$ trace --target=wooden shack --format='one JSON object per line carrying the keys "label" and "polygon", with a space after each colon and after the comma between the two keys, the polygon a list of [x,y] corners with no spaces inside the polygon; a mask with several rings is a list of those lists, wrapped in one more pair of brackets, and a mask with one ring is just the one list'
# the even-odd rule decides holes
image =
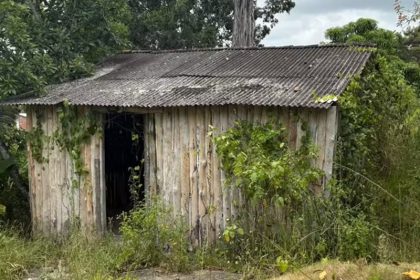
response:
{"label": "wooden shack", "polygon": [[[64,101],[96,116],[100,123],[101,128],[82,149],[82,157],[88,174],[79,188],[72,187],[75,170],[68,153],[52,142],[43,146],[43,156],[49,160],[38,162],[33,156],[29,146],[30,195],[33,230],[48,235],[67,234],[71,221],[77,219],[86,232],[105,232],[109,217],[130,209],[127,168],[144,158],[143,179],[145,200],[155,193],[177,213],[187,218],[194,238],[199,241],[215,239],[225,226],[227,219],[236,216],[239,197],[238,191],[224,188],[224,175],[209,132],[213,128],[222,133],[238,120],[246,120],[256,123],[263,123],[273,117],[287,128],[290,147],[299,147],[303,134],[309,133],[320,152],[315,165],[325,171],[325,180],[331,179],[339,115],[335,97],[344,92],[351,78],[360,74],[371,53],[347,46],[324,45],[319,46],[236,49],[208,49],[173,51],[138,51],[116,55],[100,65],[95,76],[51,87],[46,95],[7,101],[7,105],[26,105],[28,130],[41,126],[45,135],[52,136],[60,126],[59,115]],[[133,133],[140,135],[141,145],[134,148],[130,143]],[[302,123],[308,124],[308,132],[302,129]]]}

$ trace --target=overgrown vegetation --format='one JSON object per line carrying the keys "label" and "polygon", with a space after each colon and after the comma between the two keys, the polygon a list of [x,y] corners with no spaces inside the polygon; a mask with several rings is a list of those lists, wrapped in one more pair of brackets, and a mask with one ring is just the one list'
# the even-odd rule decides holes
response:
{"label": "overgrown vegetation", "polygon": [[[172,271],[187,271],[209,267],[226,269],[244,273],[248,278],[298,269],[301,265],[329,259],[351,260],[362,259],[368,262],[415,261],[420,260],[420,205],[420,104],[418,44],[419,28],[410,29],[403,35],[379,28],[373,19],[361,19],[343,26],[328,30],[326,35],[333,43],[375,43],[378,49],[363,74],[352,81],[343,97],[327,96],[328,101],[338,101],[341,114],[334,179],[322,189],[322,173],[311,165],[317,152],[307,137],[298,150],[289,149],[284,128],[276,122],[260,125],[242,122],[214,139],[227,177],[227,187],[241,189],[246,206],[225,230],[214,247],[191,248],[188,238],[189,229],[180,217],[173,216],[172,211],[158,201],[146,206],[135,202],[136,208],[124,216],[121,242],[111,236],[92,242],[76,231],[62,243],[39,239],[31,239],[10,225],[0,224],[0,279],[19,279],[32,273],[54,279],[111,279],[120,277],[126,271],[156,266]],[[0,2],[0,98],[24,94],[42,94],[46,85],[89,75],[97,62],[126,47],[136,46],[155,49],[213,46],[228,44],[232,33],[232,1],[103,1],[95,0],[75,1],[43,1],[27,2],[6,0]],[[15,167],[21,180],[27,182],[25,134],[14,127],[14,111],[1,110],[0,143],[13,157],[2,162],[0,186],[0,219],[28,224],[28,206],[25,195],[9,171]],[[59,116],[63,127],[47,140],[39,127],[29,134],[33,157],[41,163],[43,146],[49,141],[54,141],[71,154],[77,175],[82,176],[86,173],[80,148],[98,128],[92,116],[76,117],[85,114],[66,104]],[[264,38],[277,21],[274,15],[292,9],[294,1],[267,1],[267,5],[256,9],[255,16],[265,22],[257,28],[256,42]],[[142,187],[139,179],[140,165],[132,168],[130,183],[137,189]]]}

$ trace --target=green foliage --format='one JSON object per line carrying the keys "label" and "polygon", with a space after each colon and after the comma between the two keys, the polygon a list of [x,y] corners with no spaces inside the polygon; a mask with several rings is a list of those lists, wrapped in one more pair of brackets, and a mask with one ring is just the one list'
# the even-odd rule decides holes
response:
{"label": "green foliage", "polygon": [[416,217],[419,209],[416,203],[420,197],[418,185],[420,159],[419,152],[419,132],[418,128],[420,107],[420,102],[416,96],[414,88],[408,83],[398,61],[382,55],[377,54],[365,70],[363,75],[351,82],[346,92],[339,100],[341,108],[340,135],[338,141],[336,167],[337,178],[342,187],[348,189],[348,196],[342,202],[349,207],[358,207],[360,213],[364,213],[370,222],[374,221],[381,230],[391,236],[396,247],[392,251],[397,253],[393,258],[411,259],[420,253],[416,250],[408,250],[411,244],[418,244],[420,236],[412,232],[419,232],[419,224]]}
{"label": "green foliage", "polygon": [[311,167],[310,161],[316,157],[316,152],[313,146],[306,141],[302,147],[296,151],[289,149],[287,143],[287,135],[284,128],[274,122],[261,125],[256,125],[243,121],[235,124],[235,126],[214,139],[227,179],[227,186],[233,185],[241,190],[246,199],[254,203],[263,203],[267,205],[276,204],[280,206],[296,204],[301,201],[303,196],[307,193],[310,185],[317,182],[321,177],[321,171]]}
{"label": "green foliage", "polygon": [[160,266],[171,271],[187,271],[191,269],[191,265],[190,256],[188,250],[188,230],[181,216],[175,217],[171,210],[163,205],[159,200],[154,200],[148,207],[140,207],[131,211],[128,216],[124,216],[124,220],[120,229],[122,233],[123,243],[122,253],[120,257],[120,266],[131,270],[140,268],[149,267]]}
{"label": "green foliage", "polygon": [[120,274],[117,268],[118,255],[120,252],[120,245],[116,239],[112,236],[107,236],[99,240],[89,240],[82,234],[75,232],[67,239],[60,242],[43,239],[29,239],[19,234],[19,230],[15,228],[11,229],[5,229],[7,226],[1,225],[3,227],[0,231],[0,278],[5,280],[12,279],[34,278],[47,279],[75,279],[79,280],[90,279],[133,279],[128,275],[125,277],[118,277]]}
{"label": "green foliage", "polygon": [[[347,166],[363,172],[370,171],[376,167],[381,166],[381,173],[385,174],[390,170],[397,168],[401,161],[401,151],[399,143],[411,142],[412,136],[411,132],[413,125],[412,117],[418,106],[418,101],[412,88],[408,85],[402,72],[393,62],[380,55],[378,55],[362,77],[359,77],[350,83],[345,94],[340,99],[340,104],[342,108],[341,133],[340,140],[341,146],[346,152],[344,161]],[[352,163],[358,165],[353,167]]]}
{"label": "green foliage", "polygon": [[[121,279],[118,277],[117,258],[120,251],[120,245],[114,236],[106,236],[102,239],[88,240],[85,235],[75,231],[70,237],[61,244],[55,244],[57,247],[55,251],[57,255],[56,260],[50,259],[54,265],[58,266],[55,272],[57,276],[56,279],[68,278],[69,279]],[[60,264],[62,268],[60,269]]]}
{"label": "green foliage", "polygon": [[[327,255],[336,255],[337,248],[338,232],[332,229],[338,228],[337,207],[329,203],[329,199],[315,196],[311,191],[311,186],[317,186],[322,176],[321,171],[311,166],[311,162],[316,156],[316,152],[309,140],[309,134],[304,138],[302,147],[297,150],[289,149],[287,142],[287,134],[284,128],[279,124],[272,122],[265,124],[252,124],[245,122],[237,122],[234,127],[215,137],[216,149],[221,159],[227,182],[226,186],[232,188],[239,188],[244,198],[244,204],[240,208],[239,214],[225,230],[223,234],[224,244],[221,251],[224,257],[234,264],[238,270],[245,269],[252,267],[264,270],[271,270],[277,268],[283,272],[287,269],[285,264],[294,265],[316,260]],[[332,244],[324,244],[328,240]]]}
{"label": "green foliage", "polygon": [[140,195],[144,186],[143,187],[142,180],[143,168],[144,160],[141,160],[140,164],[129,168],[130,175],[129,176],[128,183],[129,185],[130,197],[133,203],[133,205],[138,206],[143,202]]}
{"label": "green foliage", "polygon": [[128,29],[130,14],[128,7],[123,0],[117,1],[88,0],[75,2],[71,0],[65,1],[37,1],[30,4],[26,2],[22,3],[9,0],[0,1],[0,9],[3,13],[0,17],[0,35],[3,39],[0,43],[0,51],[2,55],[0,59],[0,87],[1,97],[5,97],[29,92],[37,94],[41,93],[46,84],[58,82],[83,76],[92,71],[92,63],[98,62],[106,56],[127,45]]}
{"label": "green foliage", "polygon": [[[173,0],[157,1],[150,0],[144,1],[136,1],[129,1],[134,20],[130,27],[131,33],[131,40],[138,47],[148,49],[170,49],[187,48],[210,47],[229,45],[232,36],[233,22],[233,14],[234,6],[232,0],[205,0],[201,1],[193,0],[187,0],[177,1]],[[256,27],[256,41],[259,42],[268,34],[278,21],[276,15],[283,12],[289,12],[294,6],[294,2],[290,0],[269,0],[262,6],[255,7],[255,17],[260,20]]]}
{"label": "green foliage", "polygon": [[27,133],[27,139],[29,146],[31,150],[32,156],[36,161],[41,163],[45,160],[46,160],[43,155],[44,143],[49,141],[48,137],[44,134],[44,132],[42,128],[42,122],[44,119],[42,113],[38,112],[36,118],[37,123],[35,127],[31,129],[32,130]]}
{"label": "green foliage", "polygon": [[60,122],[61,126],[54,134],[54,139],[60,147],[68,152],[73,162],[75,172],[78,177],[87,175],[88,171],[87,172],[82,154],[82,149],[84,145],[90,142],[91,138],[98,130],[98,123],[94,114],[89,110],[85,110],[77,106],[74,106],[64,103],[58,117]]}
{"label": "green foliage", "polygon": [[232,225],[226,227],[223,233],[223,238],[225,242],[230,242],[234,240],[236,236],[237,237],[240,237],[244,235],[244,230],[236,225]]}
{"label": "green foliage", "polygon": [[358,43],[363,44],[367,43],[374,44],[380,49],[392,54],[396,54],[402,43],[402,39],[400,35],[392,31],[383,29],[378,27],[376,20],[365,18],[361,18],[354,22],[351,22],[341,27],[337,27],[331,28],[326,31],[326,38],[331,40],[334,43]]}
{"label": "green foliage", "polygon": [[84,145],[90,142],[92,135],[98,132],[99,128],[97,118],[90,110],[86,110],[76,106],[73,106],[65,102],[58,113],[59,122],[61,126],[54,132],[52,137],[46,136],[42,128],[42,114],[38,112],[37,115],[37,125],[27,135],[28,142],[30,145],[31,152],[34,159],[41,163],[49,159],[43,155],[44,145],[49,143],[56,144],[62,149],[64,149],[69,154],[73,164],[75,174],[77,178],[73,178],[73,186],[77,188],[80,184],[80,179],[88,174],[82,154],[82,150]]}
{"label": "green foliage", "polygon": [[363,214],[354,217],[350,217],[350,219],[344,223],[340,224],[339,228],[338,239],[338,256],[342,259],[356,259],[360,258],[373,259],[376,252],[377,241],[375,237],[376,233],[372,228],[371,223],[367,221],[365,216],[364,218]]}
{"label": "green foliage", "polygon": [[[40,240],[36,242],[32,242],[21,237],[13,231],[4,229],[0,231],[0,279],[22,279],[26,274],[28,269],[34,268],[41,263],[45,263],[46,256],[41,254],[52,249],[50,243],[45,240]],[[0,224],[3,228],[4,225]]]}
{"label": "green foliage", "polygon": [[328,29],[325,34],[326,38],[330,40],[333,43],[348,43],[369,44],[373,44],[377,47],[377,51],[395,64],[394,67],[400,68],[403,72],[405,78],[410,84],[414,86],[417,92],[418,96],[420,96],[420,89],[419,85],[420,75],[420,69],[419,62],[416,58],[416,53],[418,53],[418,36],[420,28],[419,27],[407,30],[406,34],[402,34],[389,30],[379,28],[375,19],[361,18],[354,22],[351,22],[341,27],[336,27]]}

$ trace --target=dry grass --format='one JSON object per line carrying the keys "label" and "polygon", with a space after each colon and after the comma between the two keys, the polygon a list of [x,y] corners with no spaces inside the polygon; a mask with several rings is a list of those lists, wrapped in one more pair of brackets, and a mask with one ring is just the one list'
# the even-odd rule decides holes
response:
{"label": "dry grass", "polygon": [[420,271],[420,263],[411,264],[401,263],[397,265],[391,264],[366,264],[364,261],[356,262],[325,261],[295,271],[292,273],[288,273],[282,276],[271,279],[274,280],[319,280],[321,272],[325,271],[326,275],[325,280],[391,280],[406,279],[401,273],[413,270]]}

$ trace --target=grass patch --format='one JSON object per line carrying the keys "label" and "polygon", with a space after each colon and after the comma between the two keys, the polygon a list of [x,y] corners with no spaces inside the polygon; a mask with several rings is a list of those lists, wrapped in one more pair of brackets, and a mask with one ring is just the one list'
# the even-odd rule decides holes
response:
{"label": "grass patch", "polygon": [[54,258],[56,251],[52,243],[46,240],[30,240],[23,238],[14,230],[7,230],[5,229],[0,231],[0,279],[20,279],[27,274],[32,269],[48,265],[49,259]]}

